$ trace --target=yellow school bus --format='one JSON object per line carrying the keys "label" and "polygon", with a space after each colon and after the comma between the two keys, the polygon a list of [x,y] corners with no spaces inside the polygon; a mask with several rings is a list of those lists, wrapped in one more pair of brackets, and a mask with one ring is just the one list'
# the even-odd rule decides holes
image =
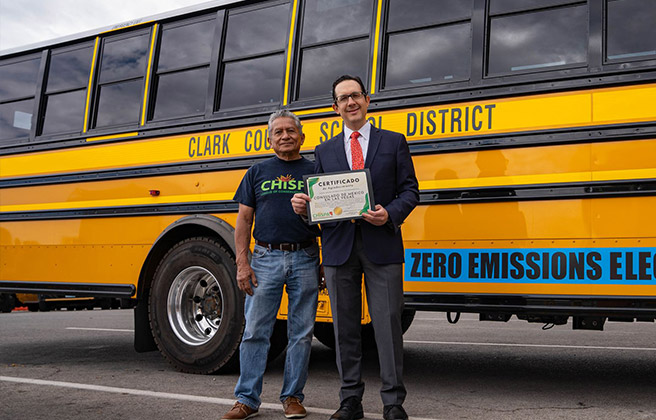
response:
{"label": "yellow school bus", "polygon": [[[219,1],[0,53],[0,292],[129,299],[135,306],[135,347],[139,352],[158,348],[179,370],[207,374],[234,364],[243,328],[243,297],[236,287],[233,236],[237,205],[231,199],[247,167],[271,155],[265,124],[270,113],[284,106],[301,116],[307,140],[301,152],[311,159],[314,147],[341,131],[341,121],[331,109],[331,82],[342,74],[361,75],[371,96],[369,119],[375,126],[404,133],[409,143],[419,182],[421,202],[403,225],[406,258],[404,276],[407,329],[416,310],[480,314],[480,320],[505,321],[514,316],[532,322],[561,325],[571,320],[575,329],[602,329],[606,321],[653,321],[656,315],[656,15],[655,2],[640,0],[539,1],[487,0],[276,0],[268,1]],[[324,293],[320,298],[316,336],[328,344],[331,339],[330,310]],[[283,327],[272,341],[285,344]]]}

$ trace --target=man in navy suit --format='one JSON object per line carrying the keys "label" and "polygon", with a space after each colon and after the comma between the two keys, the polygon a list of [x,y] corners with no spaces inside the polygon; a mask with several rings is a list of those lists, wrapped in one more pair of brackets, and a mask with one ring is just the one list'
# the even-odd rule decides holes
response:
{"label": "man in navy suit", "polygon": [[[404,255],[400,226],[419,202],[418,185],[406,138],[401,134],[373,127],[366,119],[370,99],[360,78],[346,75],[337,79],[333,85],[333,108],[343,119],[345,131],[315,148],[315,173],[340,172],[365,168],[370,170],[375,208],[364,214],[362,219],[322,224],[322,251],[324,270],[331,303],[336,342],[336,360],[342,383],[340,393],[341,406],[330,419],[355,420],[363,418],[362,400],[364,385],[361,379],[361,311],[353,310],[361,305],[361,281],[364,273],[366,292],[378,350],[382,385],[380,393],[384,405],[383,414],[385,420],[404,420],[408,417],[402,406],[407,392],[402,382],[403,362],[403,345],[401,319],[403,308],[403,291],[402,266]],[[306,194],[295,194],[291,202],[295,212],[304,216],[309,198]]]}

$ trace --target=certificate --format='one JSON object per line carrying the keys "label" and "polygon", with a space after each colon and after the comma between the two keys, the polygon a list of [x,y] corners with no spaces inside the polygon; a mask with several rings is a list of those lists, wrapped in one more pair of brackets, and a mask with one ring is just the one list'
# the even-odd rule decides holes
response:
{"label": "certificate", "polygon": [[308,195],[311,199],[308,205],[308,218],[310,223],[315,224],[323,222],[332,222],[359,218],[370,209],[374,207],[370,177],[368,169],[354,171],[309,175],[304,176]]}

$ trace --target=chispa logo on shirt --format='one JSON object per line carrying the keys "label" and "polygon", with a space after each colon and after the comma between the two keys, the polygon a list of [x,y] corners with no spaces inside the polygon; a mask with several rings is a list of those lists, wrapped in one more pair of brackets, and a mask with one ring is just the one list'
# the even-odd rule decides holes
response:
{"label": "chispa logo on shirt", "polygon": [[302,192],[303,188],[303,181],[299,180],[295,180],[291,174],[281,175],[273,180],[267,180],[262,182],[260,187],[263,194],[280,193],[291,193]]}

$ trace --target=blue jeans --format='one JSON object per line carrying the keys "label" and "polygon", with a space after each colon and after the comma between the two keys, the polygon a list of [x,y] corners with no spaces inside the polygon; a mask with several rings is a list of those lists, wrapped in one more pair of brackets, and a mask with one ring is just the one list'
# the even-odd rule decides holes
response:
{"label": "blue jeans", "polygon": [[247,295],[245,302],[245,314],[246,324],[240,348],[240,376],[234,391],[238,401],[254,409],[258,409],[261,403],[260,397],[272,332],[281,300],[284,285],[286,286],[289,302],[287,327],[288,343],[285,363],[283,384],[280,396],[281,401],[292,395],[302,401],[304,397],[303,390],[307,379],[312,337],[317,305],[319,265],[319,246],[315,244],[307,248],[296,251],[270,250],[257,244],[253,252],[251,264],[258,283],[252,296]]}

